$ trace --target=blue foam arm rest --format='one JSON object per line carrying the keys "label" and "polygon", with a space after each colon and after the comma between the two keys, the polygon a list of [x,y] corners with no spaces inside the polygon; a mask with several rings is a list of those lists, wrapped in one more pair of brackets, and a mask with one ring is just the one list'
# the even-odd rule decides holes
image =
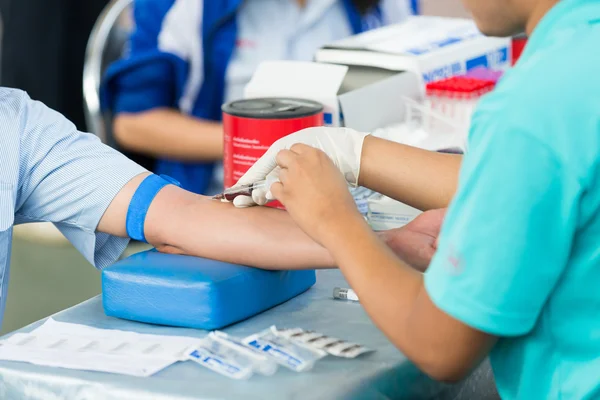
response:
{"label": "blue foam arm rest", "polygon": [[255,315],[284,302],[302,293],[315,284],[316,276],[315,271],[268,271],[211,260],[187,256],[163,254],[153,250],[134,255],[102,270],[102,296],[104,311],[109,316],[154,324],[210,330],[219,329]]}

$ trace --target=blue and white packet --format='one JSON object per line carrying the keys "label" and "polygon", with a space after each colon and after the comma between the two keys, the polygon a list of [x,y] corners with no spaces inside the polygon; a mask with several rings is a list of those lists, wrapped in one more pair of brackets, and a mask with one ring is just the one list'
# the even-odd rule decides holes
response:
{"label": "blue and white packet", "polygon": [[323,351],[331,355],[338,357],[351,359],[373,351],[365,346],[325,335],[321,333],[313,331],[306,331],[300,328],[293,328],[289,329],[278,329],[274,331],[278,336],[284,338],[297,344],[315,350]]}
{"label": "blue and white packet", "polygon": [[199,347],[189,353],[188,359],[215,372],[230,378],[241,380],[249,379],[253,374],[252,363],[246,358],[238,354],[233,354],[225,350],[222,345],[210,339],[205,339]]}
{"label": "blue and white packet", "polygon": [[359,212],[363,217],[367,217],[368,211],[368,203],[369,199],[379,194],[367,188],[361,187],[357,187],[355,188],[349,188],[350,191]]}
{"label": "blue and white packet", "polygon": [[279,364],[275,362],[272,358],[254,348],[246,346],[240,339],[219,331],[214,331],[209,334],[209,338],[221,344],[232,352],[235,352],[248,358],[252,365],[253,371],[265,376],[272,376],[277,370]]}
{"label": "blue and white packet", "polygon": [[326,356],[326,352],[305,347],[277,335],[275,326],[269,329],[247,337],[242,342],[249,347],[255,349],[269,357],[280,365],[297,372],[302,372],[310,370],[318,360]]}

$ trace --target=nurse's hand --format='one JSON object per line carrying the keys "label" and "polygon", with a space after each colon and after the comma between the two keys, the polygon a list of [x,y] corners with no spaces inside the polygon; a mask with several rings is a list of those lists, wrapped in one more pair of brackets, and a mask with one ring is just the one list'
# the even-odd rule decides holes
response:
{"label": "nurse's hand", "polygon": [[279,200],[286,208],[292,218],[300,228],[314,240],[324,246],[327,239],[340,235],[346,222],[363,220],[348,189],[348,184],[340,172],[338,168],[325,152],[303,144],[295,144],[288,150],[281,150],[276,157],[276,163],[280,167],[279,182],[273,183],[270,191],[275,199]]}
{"label": "nurse's hand", "polygon": [[[235,185],[246,185],[270,178],[277,178],[279,174],[276,158],[278,153],[282,150],[288,150],[296,144],[302,144],[316,148],[323,152],[330,158],[337,169],[343,176],[349,185],[356,186],[358,182],[361,157],[364,139],[368,134],[358,132],[348,128],[333,128],[317,127],[302,130],[287,136],[274,143],[267,151],[248,171]],[[267,204],[267,196],[268,188],[254,190],[252,198],[244,196],[237,197],[234,201],[235,207],[244,207]]]}

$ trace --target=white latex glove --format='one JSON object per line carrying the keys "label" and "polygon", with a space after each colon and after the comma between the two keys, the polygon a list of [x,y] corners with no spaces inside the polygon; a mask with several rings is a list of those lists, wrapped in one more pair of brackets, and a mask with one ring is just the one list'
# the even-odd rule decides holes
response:
{"label": "white latex glove", "polygon": [[[246,185],[267,179],[271,182],[278,180],[279,170],[276,160],[277,155],[281,150],[289,149],[295,144],[301,143],[321,150],[326,153],[342,173],[349,184],[356,187],[358,182],[362,149],[364,140],[368,134],[359,132],[348,128],[336,128],[316,127],[302,130],[289,135],[275,142],[267,151],[247,172],[235,185]],[[273,198],[268,187],[253,190],[251,198],[247,196],[239,196],[233,200],[236,207],[246,207],[265,204]]]}

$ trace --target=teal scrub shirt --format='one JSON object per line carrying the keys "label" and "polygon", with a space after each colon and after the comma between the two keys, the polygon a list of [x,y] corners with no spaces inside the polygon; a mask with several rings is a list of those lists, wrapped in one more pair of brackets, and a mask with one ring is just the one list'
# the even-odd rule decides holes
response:
{"label": "teal scrub shirt", "polygon": [[426,288],[433,302],[443,311],[466,324],[500,338],[490,356],[500,394],[504,399],[600,399],[600,0],[561,0],[543,19],[536,28],[518,65],[506,75],[495,91],[482,101],[473,118],[469,141],[469,152],[465,157],[460,175],[458,191],[450,207],[440,238],[440,247],[425,277]]}

